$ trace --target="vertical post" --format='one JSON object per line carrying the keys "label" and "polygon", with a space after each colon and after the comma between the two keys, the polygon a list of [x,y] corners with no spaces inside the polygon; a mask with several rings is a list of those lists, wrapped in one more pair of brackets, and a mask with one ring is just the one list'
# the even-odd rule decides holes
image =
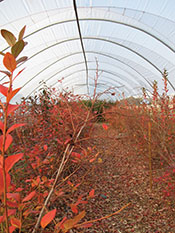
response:
{"label": "vertical post", "polygon": [[148,146],[149,160],[149,168],[150,182],[150,189],[152,193],[152,179],[153,181],[152,174],[152,162],[151,147],[151,122],[148,122]]}

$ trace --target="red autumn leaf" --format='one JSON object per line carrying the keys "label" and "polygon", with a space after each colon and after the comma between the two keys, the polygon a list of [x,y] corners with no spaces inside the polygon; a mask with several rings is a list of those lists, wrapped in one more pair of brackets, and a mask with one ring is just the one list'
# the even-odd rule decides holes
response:
{"label": "red autumn leaf", "polygon": [[62,142],[58,139],[57,138],[57,142],[62,145],[64,143]]}
{"label": "red autumn leaf", "polygon": [[80,186],[81,184],[82,183],[78,183],[77,186],[76,184],[74,188],[76,188]]}
{"label": "red autumn leaf", "polygon": [[57,197],[64,195],[64,191],[63,193],[62,189],[61,189],[57,191],[55,191],[55,193]]}
{"label": "red autumn leaf", "polygon": [[7,97],[7,102],[11,102],[9,101],[18,93],[21,88],[16,88],[18,89],[12,90],[11,91]]}
{"label": "red autumn leaf", "polygon": [[11,221],[11,225],[15,227],[20,229],[21,227],[21,221],[18,219],[13,217],[12,219],[11,217],[10,223]]}
{"label": "red autumn leaf", "polygon": [[[3,193],[4,189],[3,173],[3,172],[2,168],[0,168],[0,195]],[[7,172],[6,177],[6,183],[7,187],[9,187],[11,182],[11,179],[9,174]]]}
{"label": "red autumn leaf", "polygon": [[63,230],[64,230],[63,224],[67,219],[67,217],[64,217],[61,222],[57,223],[55,227],[58,228],[58,227]]}
{"label": "red autumn leaf", "polygon": [[[8,209],[8,216],[15,215],[16,211],[15,209]],[[4,220],[5,222],[5,212],[2,217],[1,215],[0,218],[0,225]]]}
{"label": "red autumn leaf", "polygon": [[81,157],[81,155],[80,154],[76,152],[72,152],[72,156],[78,159],[82,158]]}
{"label": "red autumn leaf", "polygon": [[93,188],[89,193],[89,197],[93,198],[94,196],[95,190]]}
{"label": "red autumn leaf", "polygon": [[3,122],[0,121],[0,128],[3,133],[4,127],[4,126]]}
{"label": "red autumn leaf", "polygon": [[23,212],[23,215],[25,219],[32,211],[28,209],[27,210]]}
{"label": "red autumn leaf", "polygon": [[8,88],[2,85],[0,85],[0,93],[4,95],[5,96],[7,96],[8,90]]}
{"label": "red autumn leaf", "polygon": [[[6,151],[12,142],[13,140],[12,136],[9,134],[7,135],[6,136],[5,148],[5,152]],[[3,144],[3,140],[4,136],[2,134],[0,137],[0,150],[2,151]]]}
{"label": "red autumn leaf", "polygon": [[91,163],[97,159],[95,158],[91,159],[88,161]]}
{"label": "red autumn leaf", "polygon": [[14,226],[10,226],[9,229],[9,233],[13,233],[15,231],[16,227]]}
{"label": "red autumn leaf", "polygon": [[7,135],[6,136],[5,149],[6,152],[7,150],[11,144],[13,140],[12,136],[9,134]]}
{"label": "red autumn leaf", "polygon": [[14,191],[19,192],[20,192],[24,189],[22,188],[18,188]]}
{"label": "red autumn leaf", "polygon": [[3,168],[3,157],[4,156],[0,155],[0,168]]}
{"label": "red autumn leaf", "polygon": [[95,156],[91,159],[89,161],[91,164],[94,160],[95,161],[99,154],[99,152],[97,152]]}
{"label": "red autumn leaf", "polygon": [[7,52],[4,57],[3,59],[3,63],[6,68],[11,72],[13,72],[16,68],[16,64],[17,66],[16,61],[14,57],[11,53]]}
{"label": "red autumn leaf", "polygon": [[45,215],[42,217],[41,222],[41,227],[44,228],[53,220],[56,214],[56,209],[55,209],[51,211],[50,211]]}
{"label": "red autumn leaf", "polygon": [[64,142],[64,145],[68,144],[71,140],[70,138],[68,139]]}
{"label": "red autumn leaf", "polygon": [[16,162],[17,162],[23,157],[23,153],[19,153],[19,154],[12,155],[7,157],[5,160],[5,168],[6,172],[10,172],[9,171],[13,166]]}
{"label": "red autumn leaf", "polygon": [[23,202],[29,201],[35,196],[36,192],[37,191],[33,191],[25,197],[22,201]]}
{"label": "red autumn leaf", "polygon": [[8,209],[8,216],[15,215],[16,213],[16,209]]}
{"label": "red autumn leaf", "polygon": [[73,213],[78,214],[78,209],[76,205],[75,204],[71,204],[70,206]]}
{"label": "red autumn leaf", "polygon": [[[25,68],[23,68],[23,69],[19,71],[15,77],[14,76],[13,81],[23,72]],[[17,64],[18,64],[18,63],[17,62]]]}
{"label": "red autumn leaf", "polygon": [[64,232],[67,232],[69,230],[79,222],[85,215],[86,214],[85,211],[80,212],[77,216],[76,215],[73,219],[69,219],[65,221],[63,225],[66,231]]}
{"label": "red autumn leaf", "polygon": [[2,216],[0,216],[0,224],[4,221],[4,217]]}
{"label": "red autumn leaf", "polygon": [[14,105],[10,104],[8,105],[7,116],[18,108],[20,105]]}
{"label": "red autumn leaf", "polygon": [[106,129],[107,131],[108,127],[107,125],[103,123],[102,126],[105,131]]}
{"label": "red autumn leaf", "polygon": [[[90,223],[84,223],[86,224],[81,224],[80,228],[81,227],[82,228],[88,228],[92,226],[94,224]],[[78,228],[78,227],[77,226],[77,228]]]}
{"label": "red autumn leaf", "polygon": [[9,207],[16,208],[18,207],[18,203],[15,201],[7,201],[7,204]]}
{"label": "red autumn leaf", "polygon": [[7,130],[7,134],[9,134],[11,132],[15,129],[19,127],[21,127],[27,124],[24,123],[22,124],[15,124],[12,126]]}
{"label": "red autumn leaf", "polygon": [[44,145],[44,149],[46,152],[48,148],[47,145]]}
{"label": "red autumn leaf", "polygon": [[78,163],[78,160],[70,160],[74,163]]}
{"label": "red autumn leaf", "polygon": [[68,181],[67,180],[67,184],[68,184],[73,187],[74,186],[72,182]]}
{"label": "red autumn leaf", "polygon": [[19,202],[20,200],[20,194],[18,193],[7,193],[7,198],[9,199],[13,199]]}
{"label": "red autumn leaf", "polygon": [[1,73],[3,73],[9,77],[11,76],[11,73],[7,71],[0,70]]}

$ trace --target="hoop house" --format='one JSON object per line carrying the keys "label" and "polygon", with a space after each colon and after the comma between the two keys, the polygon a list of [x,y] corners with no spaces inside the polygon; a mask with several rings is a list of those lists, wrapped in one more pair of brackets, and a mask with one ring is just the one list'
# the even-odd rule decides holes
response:
{"label": "hoop house", "polygon": [[[169,78],[169,90],[170,94],[174,94],[175,78],[175,5],[173,0],[136,0],[132,1],[128,0],[55,0],[33,0],[29,1],[25,0],[2,0],[0,3],[0,28],[10,30],[15,36],[25,24],[26,28],[25,40],[28,44],[23,53],[24,56],[28,56],[28,60],[21,65],[19,69],[25,68],[22,77],[14,81],[14,86],[18,87],[22,86],[17,98],[31,96],[42,87],[44,82],[47,86],[57,87],[61,90],[64,89],[69,90],[76,94],[85,94],[92,95],[94,86],[94,78],[96,74],[97,64],[99,77],[96,91],[101,92],[110,87],[115,89],[117,95],[106,97],[114,100],[124,92],[126,97],[139,95],[143,87],[150,91],[154,79],[158,82],[159,91],[163,91],[162,74],[164,69],[168,70]],[[4,40],[0,37],[0,51],[7,51],[8,49]],[[4,83],[5,77],[0,73],[0,80]]]}

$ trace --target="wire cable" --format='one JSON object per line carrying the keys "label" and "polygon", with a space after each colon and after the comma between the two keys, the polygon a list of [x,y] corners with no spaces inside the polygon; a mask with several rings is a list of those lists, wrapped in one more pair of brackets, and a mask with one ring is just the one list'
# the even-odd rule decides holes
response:
{"label": "wire cable", "polygon": [[73,0],[73,4],[76,18],[77,25],[80,39],[82,49],[85,63],[86,71],[86,80],[87,88],[87,92],[89,95],[89,91],[88,76],[88,68],[86,55],[83,43],[83,39],[82,38],[80,26],[79,21],[77,9],[76,2],[76,0]]}

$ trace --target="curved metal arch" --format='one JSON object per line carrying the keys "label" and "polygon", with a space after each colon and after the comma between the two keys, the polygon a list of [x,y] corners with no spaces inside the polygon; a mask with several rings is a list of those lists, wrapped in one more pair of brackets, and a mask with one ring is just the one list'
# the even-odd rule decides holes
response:
{"label": "curved metal arch", "polygon": [[[79,72],[85,72],[85,69],[83,69],[69,74],[68,75],[64,77],[67,78],[69,76],[73,75]],[[130,93],[134,90],[133,89],[129,89],[125,86],[121,86],[124,87],[126,89],[129,94],[132,94]],[[53,83],[55,84],[50,85],[50,87],[52,87],[58,84],[58,82]],[[114,81],[114,79],[110,78],[105,76],[105,78],[106,78],[110,79]],[[131,96],[135,96],[135,95],[138,96],[138,93],[137,92],[133,95]],[[96,71],[96,69],[92,69],[95,71]],[[118,91],[120,88],[119,86]],[[122,92],[123,94],[123,91]]]}
{"label": "curved metal arch", "polygon": [[[116,92],[119,91],[118,95],[119,93],[119,95],[118,97],[116,93],[115,97],[111,97],[110,93],[102,93],[109,97],[109,94],[111,99],[113,98],[116,99],[122,99],[123,97],[122,96],[123,92],[125,95],[125,92],[124,91],[120,91],[119,92],[120,88],[117,90],[115,90]],[[144,93],[136,93],[131,96],[135,97],[134,96],[138,97],[139,96],[137,95],[142,96],[140,95]],[[76,87],[76,89],[80,89],[80,87]],[[128,97],[131,95],[128,95],[124,97]],[[90,87],[92,87],[91,85]],[[119,97],[121,98],[118,98]]]}
{"label": "curved metal arch", "polygon": [[[110,93],[105,93],[105,92],[100,95],[102,96],[103,95],[107,96],[107,98],[112,100],[113,102],[113,97],[115,100],[119,98],[114,98],[114,96],[111,96]],[[75,86],[74,91],[75,89],[78,90],[82,87],[76,87]],[[93,87],[89,85],[90,89],[91,88]],[[121,91],[119,94],[121,95]],[[102,92],[101,89],[100,91]],[[79,94],[82,95],[84,94]],[[116,95],[115,97],[117,97]],[[109,95],[110,95],[110,96],[109,97]]]}
{"label": "curved metal arch", "polygon": [[[89,20],[104,21],[114,23],[120,24],[126,26],[130,27],[143,32],[147,34],[157,40],[172,51],[173,52],[175,52],[175,50],[170,46],[166,43],[158,38],[158,37],[151,33],[150,33],[143,29],[130,24],[125,23],[123,22],[110,20],[99,18],[79,18],[79,21],[85,21]],[[24,39],[36,33],[38,33],[38,32],[53,26],[65,23],[75,22],[77,20],[75,19],[69,19],[71,20],[58,21],[60,22],[53,23],[44,27],[41,28],[31,33],[24,37]],[[6,49],[10,48],[8,47],[1,51],[3,51],[3,53]],[[127,17],[129,18],[128,15]],[[167,20],[166,17],[165,19]],[[132,17],[131,19],[133,19]]]}
{"label": "curved metal arch", "polygon": [[[104,38],[88,37],[83,37],[83,39],[87,39],[98,40],[114,44],[122,47],[132,52],[140,57],[147,62],[157,70],[161,75],[163,74],[161,70],[155,65],[147,59],[144,56],[130,48],[126,46],[121,44],[114,41],[109,40]],[[31,56],[28,60],[29,60],[41,53],[53,47],[67,42],[79,40],[79,38],[72,38],[62,41],[56,43],[51,45],[46,48],[43,49]],[[24,86],[32,80],[31,78]],[[3,80],[5,76],[0,80],[1,81]]]}
{"label": "curved metal arch", "polygon": [[[66,70],[76,65],[83,64],[83,62],[77,62],[79,63],[75,63],[71,65],[70,65],[63,69],[58,71],[54,74],[45,80],[46,82],[56,75],[64,71],[65,70]],[[32,80],[30,80],[24,84],[21,88],[21,89],[26,86],[29,82],[33,80],[33,77]],[[87,61],[90,62],[96,62],[94,61]],[[38,88],[40,87],[39,85]]]}
{"label": "curved metal arch", "polygon": [[[76,65],[79,65],[84,63],[82,62],[78,62],[80,63],[76,63],[69,66],[61,70],[60,70],[54,74],[50,76],[50,77],[43,81],[45,81],[46,82],[54,77],[56,76],[54,75],[57,75],[62,72],[66,69],[68,69]],[[41,84],[40,84],[33,90],[31,90],[33,91],[29,93],[27,97],[29,96],[35,91],[43,85]],[[122,85],[124,84],[119,82],[116,80],[112,80],[115,82],[120,83],[118,84]],[[27,85],[26,84],[25,82],[25,85],[22,86],[22,88]],[[116,74],[116,76],[118,75],[120,74]],[[121,75],[121,76],[125,77],[122,75]],[[88,69],[91,70],[93,69]],[[95,68],[94,70],[96,70]],[[120,77],[119,79],[121,79]],[[125,82],[127,82],[126,80]]]}
{"label": "curved metal arch", "polygon": [[[85,72],[85,69],[80,69],[82,70],[78,70],[67,75],[64,77],[66,78],[73,75],[78,73],[81,72]],[[119,84],[123,86],[121,87],[123,87],[128,91],[126,92],[131,93],[132,89],[131,89],[120,83]],[[56,85],[61,83],[56,82],[51,85],[49,86],[52,87]],[[107,77],[105,77],[113,81],[116,81],[114,79]],[[89,69],[92,70],[96,71],[96,69]],[[114,85],[112,82],[111,84],[114,86]],[[29,94],[26,98],[29,96],[30,96]],[[90,87],[92,87],[91,84]],[[120,88],[119,86],[118,90]]]}
{"label": "curved metal arch", "polygon": [[[134,78],[133,82],[130,78],[126,78],[126,80],[124,80],[125,82],[132,83],[132,82],[138,85],[139,84],[140,86],[139,80],[138,82],[135,78],[135,75],[131,76],[133,75],[129,72],[125,70],[123,71],[126,72],[129,76]],[[109,65],[113,66],[111,67],[117,67],[112,64],[107,62],[102,62],[99,64],[104,64],[102,63]],[[94,62],[95,64],[95,61],[89,61],[87,62],[93,63]],[[120,75],[118,72],[115,73],[118,75]],[[123,76],[124,78],[124,75],[121,74],[122,77]]]}
{"label": "curved metal arch", "polygon": [[[109,71],[101,69],[98,69],[98,71],[104,72],[114,76],[117,76],[118,74],[114,72]],[[121,83],[114,79],[108,77],[108,79],[120,84],[121,85],[123,85],[123,83]],[[129,88],[125,85],[124,84],[125,87],[128,91],[130,93],[134,90]],[[92,70],[92,68],[88,70],[95,71],[97,70],[93,68]],[[72,75],[78,71],[76,71],[70,74]],[[52,85],[51,84],[51,88],[54,84],[57,84],[57,82]],[[86,71],[83,69],[78,72],[82,71]],[[68,76],[64,76],[66,77],[70,76],[70,75],[66,75]],[[122,74],[121,76],[123,76]]]}
{"label": "curved metal arch", "polygon": [[152,66],[162,75],[163,73],[158,67],[146,58],[141,54],[130,48],[125,45],[119,43],[108,39],[102,38],[98,37],[100,38],[94,37],[83,37],[83,39],[85,39],[89,40],[89,39],[102,41],[116,45],[120,46],[127,49],[128,50],[132,52],[140,57],[150,64]]}
{"label": "curved metal arch", "polygon": [[[127,66],[133,70],[140,76],[152,87],[152,84],[143,76],[141,72],[140,72],[130,65],[126,63],[123,61],[122,61],[116,57],[115,57],[111,54],[106,54],[101,52],[91,51],[86,51],[86,53],[92,53],[108,57],[109,58],[117,61]],[[140,66],[139,64],[135,62],[136,64]],[[127,60],[131,61],[130,59]],[[144,68],[147,70],[145,67]]]}
{"label": "curved metal arch", "polygon": [[[109,58],[117,61],[129,67],[142,77],[152,88],[152,84],[138,71],[133,67],[111,55],[99,52],[93,51],[86,51],[87,54],[90,53],[98,54]],[[77,52],[70,54],[60,58],[60,59],[57,60],[53,62],[40,71],[35,75],[31,78],[32,80],[43,72],[49,68],[53,65],[62,60],[72,56],[75,55],[83,53],[81,52]],[[137,63],[136,63],[136,64],[140,65]]]}
{"label": "curved metal arch", "polygon": [[[102,82],[98,83],[97,84],[97,88],[98,90],[101,86],[106,87],[107,87],[107,91],[108,89],[117,90],[121,88],[126,86],[125,85],[117,86],[113,85],[115,84],[111,82],[105,83],[100,83]],[[70,86],[74,88],[79,87],[86,86],[86,84],[79,85],[78,83],[69,82]],[[64,83],[63,88],[66,87],[64,88],[68,87],[67,84],[67,83],[68,82]],[[94,86],[95,85],[90,83],[89,86],[89,87],[93,88]],[[89,78],[93,81],[95,80],[93,78]],[[110,78],[108,77],[104,76],[106,77],[104,78]],[[74,74],[76,74],[75,72]]]}
{"label": "curved metal arch", "polygon": [[[73,54],[71,54],[61,58],[47,66],[42,70],[35,75],[31,78],[32,80],[42,73],[44,71],[48,69],[46,68],[49,68],[53,65],[65,58],[72,56],[72,55],[81,54],[81,52],[77,52]],[[134,77],[134,81],[135,81],[139,84],[140,84],[135,77],[135,75],[133,75],[129,72],[125,70],[125,72],[129,74],[129,76],[133,76]],[[97,54],[101,54],[103,55],[111,58],[110,56],[105,54],[99,53]],[[113,58],[113,59],[118,61],[122,63],[119,59],[117,59]],[[104,62],[100,62],[103,63],[109,64],[111,65],[110,63]],[[145,80],[151,85],[149,82],[149,80],[148,82],[145,78]],[[92,52],[90,53],[94,53],[96,52]],[[24,87],[24,86],[25,85],[21,86]],[[125,62],[124,64],[126,65]],[[63,68],[66,69],[68,68]]]}
{"label": "curved metal arch", "polygon": [[[109,85],[108,88],[109,86],[109,90],[102,89],[102,87],[98,87],[99,92],[98,90],[97,93],[97,95],[100,91],[102,97],[102,95],[108,96],[106,97],[112,100],[115,99],[115,100],[118,99],[117,96],[118,95],[112,96],[111,95],[112,92],[119,93],[121,95],[123,91],[120,91],[120,87],[115,87],[113,88],[112,86],[111,90]],[[75,86],[74,85],[73,90],[78,90],[82,87],[80,86]],[[92,88],[94,87],[91,85],[89,85],[90,90]],[[104,84],[103,89],[105,86]],[[63,89],[64,91],[64,86]],[[83,95],[82,93],[81,95]]]}
{"label": "curved metal arch", "polygon": [[[140,85],[141,84],[136,76],[132,74],[128,71],[123,69],[119,66],[115,66],[116,67],[122,70],[127,73],[130,77],[133,77],[133,79],[128,78],[130,79],[128,79],[130,83],[131,82],[135,82],[133,83],[138,84]],[[108,62],[106,62],[102,61],[101,63],[100,61],[100,64],[104,64],[102,63],[113,66],[114,67],[114,65]],[[127,83],[127,80],[126,81]]]}
{"label": "curved metal arch", "polygon": [[[107,84],[110,84],[112,86],[118,88],[124,87],[128,88],[127,87],[124,83],[121,83],[112,78],[108,77],[103,75],[103,77],[107,79],[108,80],[114,81],[115,82],[119,84],[120,84],[120,86],[116,86],[113,82],[106,82],[108,83],[106,84],[104,83],[102,83],[103,85],[107,85],[108,86]],[[76,84],[74,85],[78,85],[78,83],[71,82],[70,83],[67,79],[65,80],[69,82],[64,82],[64,86],[71,84],[70,85]],[[91,77],[88,78],[94,82],[94,79]],[[91,83],[89,85],[92,87],[95,85]],[[76,72],[73,72],[72,75],[76,74]],[[87,84],[82,84],[82,87],[83,86]],[[101,82],[99,83],[97,84],[101,84]],[[81,86],[81,84],[80,83],[79,85]],[[65,78],[67,77],[66,75]],[[94,70],[96,70],[95,68]],[[128,90],[130,90],[129,88]],[[117,76],[117,73],[116,74]],[[61,86],[61,83],[60,84]]]}
{"label": "curved metal arch", "polygon": [[162,40],[158,37],[151,33],[150,33],[147,31],[141,28],[139,28],[137,27],[126,23],[113,20],[100,19],[98,18],[99,19],[93,18],[86,18],[84,19],[79,19],[82,21],[92,21],[90,20],[98,21],[107,22],[114,23],[130,27],[140,31],[144,33],[145,33],[158,41],[165,46],[174,53],[175,51],[175,49],[174,49],[169,45]]}

